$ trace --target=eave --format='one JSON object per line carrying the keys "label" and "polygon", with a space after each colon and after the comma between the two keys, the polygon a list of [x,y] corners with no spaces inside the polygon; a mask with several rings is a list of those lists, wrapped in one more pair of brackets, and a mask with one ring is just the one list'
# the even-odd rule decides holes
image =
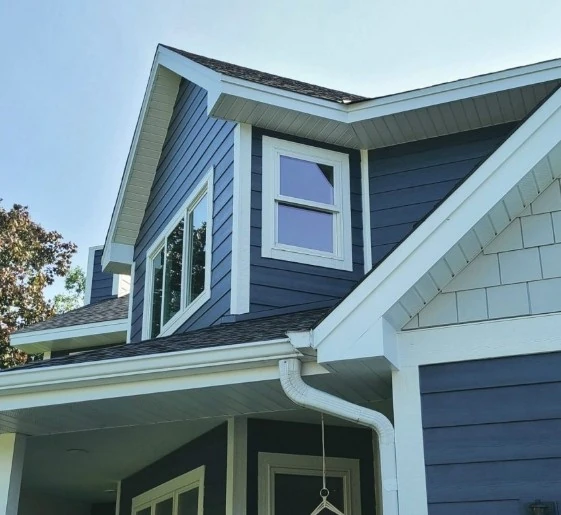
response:
{"label": "eave", "polygon": [[522,119],[561,83],[561,60],[557,60],[351,104],[338,103],[229,76],[212,70],[164,46],[158,46],[148,85],[128,157],[106,240],[102,263],[104,271],[130,274],[136,241],[167,132],[181,79],[189,80],[207,91],[207,112],[211,116],[310,139],[356,149],[370,149],[434,137]]}

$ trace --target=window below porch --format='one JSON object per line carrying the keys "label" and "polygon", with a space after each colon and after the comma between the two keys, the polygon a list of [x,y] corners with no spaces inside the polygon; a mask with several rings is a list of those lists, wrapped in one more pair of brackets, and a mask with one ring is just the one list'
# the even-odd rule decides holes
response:
{"label": "window below porch", "polygon": [[171,334],[210,298],[210,280],[212,237],[212,169],[201,182],[166,228],[147,252],[146,268],[143,334],[144,339]]}
{"label": "window below porch", "polygon": [[204,479],[204,472],[205,466],[201,467],[182,475],[152,489],[134,498],[132,502],[132,515],[203,515]]}

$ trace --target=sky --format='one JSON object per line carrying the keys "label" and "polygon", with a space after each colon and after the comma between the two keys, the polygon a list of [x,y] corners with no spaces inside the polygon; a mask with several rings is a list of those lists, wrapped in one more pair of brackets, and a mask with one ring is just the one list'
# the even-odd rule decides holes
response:
{"label": "sky", "polygon": [[0,47],[3,51],[0,73],[0,197],[5,208],[17,203],[29,206],[32,218],[49,230],[56,230],[80,248],[73,263],[86,268],[88,246],[103,245],[157,44],[161,42],[196,53],[288,77],[367,96],[379,96],[540,61],[561,57],[561,0],[274,0],[0,0]]}

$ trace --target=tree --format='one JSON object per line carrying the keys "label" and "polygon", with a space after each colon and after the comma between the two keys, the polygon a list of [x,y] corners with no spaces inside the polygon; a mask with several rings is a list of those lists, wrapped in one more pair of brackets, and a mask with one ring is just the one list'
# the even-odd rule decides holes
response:
{"label": "tree", "polygon": [[27,207],[16,204],[8,211],[0,203],[0,369],[26,362],[27,358],[24,353],[9,346],[9,335],[24,326],[42,321],[54,315],[55,311],[54,303],[44,298],[44,289],[53,283],[56,277],[64,277],[70,269],[72,255],[76,252],[76,244],[63,241],[62,235],[55,231],[48,231],[31,219]]}
{"label": "tree", "polygon": [[83,305],[86,280],[84,269],[76,265],[69,270],[65,278],[65,287],[66,293],[56,294],[53,299],[55,313],[60,314],[77,308]]}

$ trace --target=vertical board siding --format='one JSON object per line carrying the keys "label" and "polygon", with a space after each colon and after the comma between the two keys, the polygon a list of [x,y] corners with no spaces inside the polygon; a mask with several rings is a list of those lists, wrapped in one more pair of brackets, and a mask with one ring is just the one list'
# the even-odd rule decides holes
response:
{"label": "vertical board siding", "polygon": [[155,487],[201,466],[205,465],[204,488],[204,515],[224,515],[226,507],[227,440],[227,424],[222,424],[131,476],[121,482],[120,514],[131,514],[133,498]]}
{"label": "vertical board siding", "polygon": [[[258,452],[322,456],[321,441],[321,425],[251,419],[248,422],[248,439],[247,472],[248,476],[247,493],[247,515],[258,515]],[[325,434],[326,456],[331,457],[360,459],[361,499],[361,508],[363,515],[375,513],[375,489],[374,466],[373,435],[371,430],[358,428],[326,426]]]}
{"label": "vertical board siding", "polygon": [[382,260],[428,215],[506,139],[517,124],[508,123],[500,125],[427,140],[369,151],[369,168],[371,223],[372,257],[374,267]]}
{"label": "vertical board siding", "polygon": [[232,239],[233,153],[233,132],[235,124],[207,117],[207,93],[201,88],[184,80],[180,84],[178,96],[143,220],[135,247],[135,278],[131,330],[131,342],[141,341],[145,281],[146,251],[160,235],[162,231],[211,167],[214,166],[213,236],[211,282],[211,297],[177,332],[209,326],[215,323],[223,316],[229,313]]}
{"label": "vertical board siding", "polygon": [[552,353],[426,366],[420,369],[423,427],[429,510],[430,515],[483,513],[496,514],[521,513],[522,504],[539,498],[545,501],[561,502],[561,406],[561,353]]}
{"label": "vertical board siding", "polygon": [[[363,276],[364,268],[362,236],[361,185],[360,154],[358,150],[343,148],[254,128],[252,135],[251,182],[251,194],[250,311],[254,312],[303,305],[308,305],[318,303],[334,303],[346,295]],[[349,154],[352,228],[352,240],[353,272],[334,269],[261,257],[262,206],[262,139],[264,135],[295,142],[328,149]]]}
{"label": "vertical board siding", "polygon": [[113,274],[109,273],[104,273],[102,270],[101,260],[103,252],[103,249],[97,249],[94,254],[94,263],[93,267],[91,292],[90,305],[112,297]]}

